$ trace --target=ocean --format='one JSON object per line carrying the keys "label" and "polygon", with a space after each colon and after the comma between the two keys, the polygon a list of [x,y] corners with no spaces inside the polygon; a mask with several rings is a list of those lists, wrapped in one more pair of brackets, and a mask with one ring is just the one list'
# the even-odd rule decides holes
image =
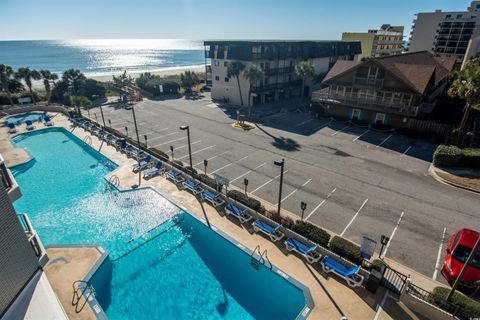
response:
{"label": "ocean", "polygon": [[46,69],[59,74],[68,69],[73,68],[77,69],[89,76],[119,74],[125,70],[129,73],[151,71],[149,72],[203,65],[205,61],[203,47],[203,41],[196,40],[164,39],[95,39],[93,40],[46,40],[24,41],[0,41],[0,63],[9,65],[15,69],[22,67],[27,67],[37,70]]}

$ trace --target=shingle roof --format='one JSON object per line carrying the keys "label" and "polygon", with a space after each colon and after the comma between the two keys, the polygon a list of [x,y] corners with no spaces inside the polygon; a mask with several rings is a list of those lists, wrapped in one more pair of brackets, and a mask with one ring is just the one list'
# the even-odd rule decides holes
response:
{"label": "shingle roof", "polygon": [[355,63],[343,61],[338,61],[326,76],[324,81],[328,81],[337,76],[356,67],[360,64],[373,62],[379,65],[394,75],[418,93],[423,94],[427,88],[428,84],[433,76],[434,86],[444,80],[453,69],[455,62],[455,57],[436,57],[426,51],[415,52],[366,60],[365,62]]}

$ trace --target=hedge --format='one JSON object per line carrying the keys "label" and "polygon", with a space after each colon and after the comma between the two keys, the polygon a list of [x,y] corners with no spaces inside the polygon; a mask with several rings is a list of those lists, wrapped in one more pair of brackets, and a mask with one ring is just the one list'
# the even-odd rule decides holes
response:
{"label": "hedge", "polygon": [[427,301],[432,304],[450,313],[454,313],[459,319],[472,319],[480,317],[480,302],[474,300],[456,291],[452,296],[450,302],[446,302],[446,299],[449,293],[450,289],[443,287],[436,287],[430,295],[428,296]]}
{"label": "hedge", "polygon": [[254,198],[252,198],[237,190],[232,190],[228,191],[227,196],[241,203],[254,210],[258,212],[263,213],[265,210],[261,204],[261,202]]}
{"label": "hedge", "polygon": [[348,260],[356,264],[361,264],[362,260],[360,256],[360,247],[353,243],[343,238],[338,236],[334,236],[330,242],[330,250],[335,253]]}
{"label": "hedge", "polygon": [[379,259],[376,259],[372,261],[371,266],[372,264],[372,269],[374,269],[380,272],[381,272],[384,267],[386,265],[384,261]]}
{"label": "hedge", "polygon": [[221,191],[222,186],[218,186],[221,188],[219,188],[220,190],[217,189],[217,184],[215,180],[209,176],[204,174],[200,174],[199,176],[198,174],[198,179],[203,183],[214,189],[218,191]]}
{"label": "hedge", "polygon": [[151,147],[153,148],[149,148],[149,151],[154,155],[157,157],[161,158],[165,160],[168,160],[169,158],[168,154],[167,154],[163,151],[157,148]]}
{"label": "hedge", "polygon": [[461,149],[455,146],[439,145],[436,150],[433,156],[433,163],[436,165],[450,167],[456,166],[460,165],[462,158],[463,153]]}
{"label": "hedge", "polygon": [[329,233],[322,229],[308,222],[297,220],[295,224],[290,228],[295,232],[316,243],[326,248],[327,248],[331,237]]}
{"label": "hedge", "polygon": [[469,148],[463,150],[463,155],[462,164],[467,167],[476,168],[480,168],[480,149]]}

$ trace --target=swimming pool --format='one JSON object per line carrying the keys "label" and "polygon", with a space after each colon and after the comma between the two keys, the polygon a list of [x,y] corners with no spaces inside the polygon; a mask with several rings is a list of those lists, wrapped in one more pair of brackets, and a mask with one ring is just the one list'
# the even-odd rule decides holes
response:
{"label": "swimming pool", "polygon": [[107,316],[112,319],[281,319],[295,319],[312,304],[307,289],[280,271],[261,265],[258,271],[250,265],[251,258],[248,252],[214,231],[151,188],[122,192],[112,189],[103,177],[118,166],[63,128],[49,128],[16,136],[12,140],[17,146],[27,148],[35,158],[25,164],[11,168],[24,196],[15,202],[16,211],[28,213],[44,244],[100,244],[109,252],[109,256],[90,280],[97,293],[97,300]]}
{"label": "swimming pool", "polygon": [[33,121],[31,122],[41,121],[44,115],[44,113],[40,112],[33,112],[29,113],[25,113],[16,115],[14,115],[7,117],[5,121],[7,124],[12,123],[16,125],[19,125],[24,123],[28,120]]}

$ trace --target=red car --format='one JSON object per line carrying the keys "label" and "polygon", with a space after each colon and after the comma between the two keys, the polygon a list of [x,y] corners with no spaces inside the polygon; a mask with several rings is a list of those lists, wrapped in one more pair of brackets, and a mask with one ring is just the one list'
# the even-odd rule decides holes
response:
{"label": "red car", "polygon": [[[449,245],[446,250],[447,254],[442,269],[442,274],[451,285],[458,276],[462,269],[467,259],[480,235],[480,233],[470,229],[464,228],[453,234]],[[476,253],[470,265],[464,273],[460,284],[467,287],[473,287],[478,286],[478,282],[480,281],[480,247]]]}

